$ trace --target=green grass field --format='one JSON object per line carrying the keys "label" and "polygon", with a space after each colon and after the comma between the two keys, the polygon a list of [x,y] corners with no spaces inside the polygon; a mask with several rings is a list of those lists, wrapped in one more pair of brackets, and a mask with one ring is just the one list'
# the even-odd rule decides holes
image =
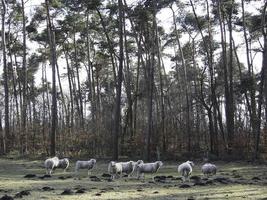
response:
{"label": "green grass field", "polygon": [[[92,172],[92,176],[97,176],[102,181],[93,181],[88,178],[86,170],[81,172],[78,179],[73,172],[74,168],[74,164],[72,162],[68,171],[64,174],[62,169],[57,169],[54,173],[51,178],[40,179],[44,174],[43,161],[34,161],[20,160],[0,159],[0,198],[6,194],[13,197],[18,193],[25,190],[29,191],[31,194],[22,196],[22,199],[47,199],[69,200],[102,199],[143,199],[147,200],[152,199],[241,199],[267,199],[267,165],[254,165],[243,162],[233,163],[229,163],[217,162],[218,170],[217,176],[208,179],[209,185],[205,179],[201,181],[203,184],[195,185],[192,179],[189,184],[190,188],[179,188],[182,184],[177,171],[177,164],[173,163],[164,163],[164,165],[155,176],[171,176],[159,182],[152,182],[152,175],[146,175],[144,180],[138,180],[134,177],[117,179],[111,182],[101,176],[103,173],[107,173],[107,163],[102,162],[98,162],[96,167]],[[200,166],[197,162],[193,172],[193,176],[203,177],[200,172]],[[70,195],[63,195],[61,194],[66,188],[74,192]],[[216,177],[222,177],[228,181],[223,182],[215,181]],[[27,174],[35,174],[37,177],[29,178],[23,178]],[[44,187],[51,187],[53,190],[45,192]],[[80,189],[83,193],[75,193]]]}

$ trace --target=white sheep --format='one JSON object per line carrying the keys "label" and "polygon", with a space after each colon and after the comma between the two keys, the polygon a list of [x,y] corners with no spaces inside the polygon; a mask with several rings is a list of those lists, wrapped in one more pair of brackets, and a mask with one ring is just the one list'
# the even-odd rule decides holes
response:
{"label": "white sheep", "polygon": [[56,157],[46,159],[44,163],[44,165],[46,169],[46,174],[47,174],[51,175],[53,170],[53,169],[57,167],[59,163],[59,161],[58,157],[54,156]]}
{"label": "white sheep", "polygon": [[209,163],[207,163],[203,165],[201,169],[202,173],[205,174],[203,175],[208,177],[210,175],[216,175],[217,169],[216,165]]}
{"label": "white sheep", "polygon": [[113,179],[119,175],[120,173],[120,178],[121,178],[123,170],[123,167],[121,163],[117,163],[113,161],[111,161],[108,166],[108,171],[110,175],[111,173],[111,179]]}
{"label": "white sheep", "polygon": [[130,161],[126,162],[119,162],[122,166],[122,173],[126,173],[128,175],[132,174],[135,168],[135,162],[133,161]]}
{"label": "white sheep", "polygon": [[87,161],[79,161],[81,160],[76,161],[75,169],[75,173],[77,174],[80,168],[81,169],[87,169],[88,171],[88,175],[92,172],[89,170],[92,170],[96,163],[96,159],[91,159]]}
{"label": "white sheep", "polygon": [[[139,164],[136,166],[137,176],[138,180],[142,175],[143,178],[145,173],[156,173],[163,164],[163,162],[161,161],[157,161],[153,163],[143,163],[143,162]],[[153,180],[155,179],[153,178],[152,178]]]}
{"label": "white sheep", "polygon": [[191,161],[186,161],[188,162],[185,162],[178,166],[178,172],[182,175],[183,181],[184,183],[186,180],[191,174],[193,170],[192,168],[194,165],[195,164]]}
{"label": "white sheep", "polygon": [[68,158],[64,158],[59,160],[59,164],[58,164],[57,168],[61,168],[65,170],[63,171],[66,172],[67,168],[68,168],[70,163]]}

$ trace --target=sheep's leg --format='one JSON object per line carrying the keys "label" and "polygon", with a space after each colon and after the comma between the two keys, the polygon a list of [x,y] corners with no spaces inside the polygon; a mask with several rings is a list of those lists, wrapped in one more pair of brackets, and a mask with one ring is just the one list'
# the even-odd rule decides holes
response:
{"label": "sheep's leg", "polygon": [[140,172],[138,170],[137,175],[137,179],[140,179]]}
{"label": "sheep's leg", "polygon": [[91,175],[91,171],[89,169],[88,172],[88,176]]}

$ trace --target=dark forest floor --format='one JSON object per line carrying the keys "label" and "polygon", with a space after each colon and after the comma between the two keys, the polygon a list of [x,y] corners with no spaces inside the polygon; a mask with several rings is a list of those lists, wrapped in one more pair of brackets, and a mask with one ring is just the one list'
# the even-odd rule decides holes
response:
{"label": "dark forest floor", "polygon": [[[164,163],[164,165],[155,176],[161,176],[153,182],[151,175],[146,175],[145,180],[138,180],[135,178],[129,178],[125,177],[111,182],[106,178],[101,175],[107,172],[107,163],[102,162],[98,162],[96,167],[92,172],[91,178],[88,178],[86,170],[81,172],[78,179],[73,172],[75,163],[71,163],[68,172],[64,173],[61,169],[57,169],[51,177],[44,177],[45,170],[43,167],[43,161],[36,161],[0,159],[0,199],[5,195],[25,199],[47,199],[70,200],[101,199],[143,199],[147,200],[152,199],[267,199],[267,165],[255,165],[244,162],[219,162],[215,163],[219,168],[216,176],[207,180],[201,175],[200,168],[201,164],[196,163],[193,173],[193,178],[187,185],[183,184],[177,171],[177,166],[174,162]],[[28,178],[23,177],[28,174],[32,174],[36,177]],[[71,194],[61,195],[64,191]]]}

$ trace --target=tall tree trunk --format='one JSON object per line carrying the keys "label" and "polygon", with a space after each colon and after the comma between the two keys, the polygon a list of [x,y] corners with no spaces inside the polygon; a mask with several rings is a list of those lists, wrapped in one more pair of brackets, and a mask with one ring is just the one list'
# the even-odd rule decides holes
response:
{"label": "tall tree trunk", "polygon": [[179,37],[178,32],[176,21],[176,18],[175,13],[171,5],[170,9],[171,7],[173,17],[173,21],[175,33],[176,40],[178,47],[179,52],[181,57],[182,64],[184,75],[185,92],[186,98],[186,115],[185,113],[186,119],[186,134],[188,134],[187,137],[187,151],[190,152],[191,150],[191,130],[190,125],[191,127],[190,120],[190,113],[189,96],[188,90],[187,75],[187,69],[186,65],[182,48]]}
{"label": "tall tree trunk", "polygon": [[[265,3],[262,14],[262,32],[264,41],[264,45],[262,63],[261,76],[259,93],[258,102],[258,106],[257,127],[255,149],[255,153],[254,158],[257,159],[259,158],[259,146],[260,142],[261,124],[261,118],[263,98],[264,86],[266,86],[267,84],[266,85],[267,62],[267,40],[266,21],[266,14],[267,2],[265,2]],[[265,87],[265,95],[266,93],[267,87],[266,89]]]}
{"label": "tall tree trunk", "polygon": [[22,131],[23,139],[22,139],[24,146],[23,144],[22,154],[26,153],[27,155],[28,151],[28,139],[27,122],[27,73],[26,52],[26,22],[24,4],[24,0],[21,0],[22,9],[23,35],[23,53],[22,72],[22,78],[23,82],[22,95],[23,99],[22,112]]}
{"label": "tall tree trunk", "polygon": [[76,33],[74,29],[74,39],[73,37],[74,43],[74,48],[75,62],[75,66],[77,79],[78,91],[79,107],[80,108],[78,112],[79,112],[79,117],[80,125],[82,129],[84,128],[84,124],[83,109],[83,105],[81,89],[80,82],[79,68],[78,61],[77,52],[76,37]]}
{"label": "tall tree trunk", "polygon": [[52,119],[51,129],[50,138],[50,155],[52,156],[56,155],[56,139],[57,119],[57,101],[56,82],[56,48],[54,31],[51,20],[50,15],[49,9],[50,9],[48,0],[45,0],[46,7],[47,21],[47,27],[50,50],[50,55],[52,70],[52,109],[51,107]]}
{"label": "tall tree trunk", "polygon": [[121,93],[123,69],[123,61],[124,57],[123,50],[123,5],[122,0],[118,0],[119,8],[119,67],[118,76],[116,82],[116,99],[115,110],[114,123],[113,142],[113,158],[114,160],[118,160],[118,144],[119,136],[120,124],[120,120],[121,114],[120,116],[121,109],[120,111],[121,97]]}
{"label": "tall tree trunk", "polygon": [[1,29],[2,37],[2,44],[3,62],[3,73],[4,83],[4,87],[5,101],[4,99],[5,105],[5,130],[3,133],[3,137],[2,141],[3,147],[3,154],[6,154],[7,151],[6,140],[9,136],[10,134],[9,115],[9,97],[8,78],[8,73],[7,62],[6,47],[5,28],[5,22],[6,8],[6,4],[5,0],[2,0],[2,31]]}

